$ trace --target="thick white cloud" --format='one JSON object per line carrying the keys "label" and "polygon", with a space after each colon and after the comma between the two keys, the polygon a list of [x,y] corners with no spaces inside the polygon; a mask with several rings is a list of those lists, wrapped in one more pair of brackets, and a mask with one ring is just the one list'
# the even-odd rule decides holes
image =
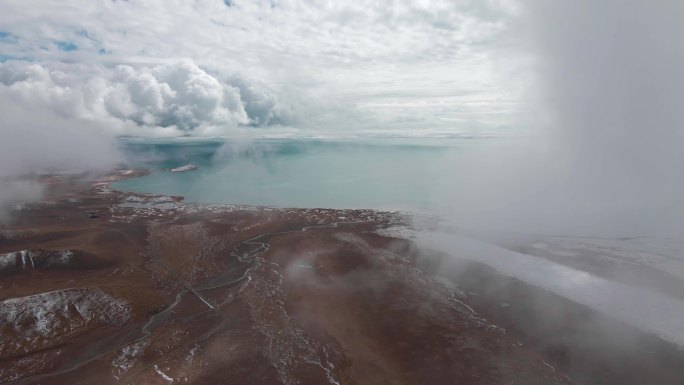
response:
{"label": "thick white cloud", "polygon": [[625,235],[681,236],[684,230],[684,184],[681,176],[684,163],[684,110],[680,99],[684,85],[684,45],[680,43],[684,32],[684,2],[664,0],[641,1],[637,0],[527,0],[523,10],[531,38],[530,45],[537,58],[539,103],[535,115],[545,129],[538,140],[527,140],[475,153],[449,163],[467,166],[455,174],[454,188],[443,201],[454,209],[453,218],[468,226],[532,232]]}
{"label": "thick white cloud", "polygon": [[[0,57],[37,61],[88,63],[113,68],[121,64],[149,68],[186,58],[207,70],[241,75],[218,81],[239,89],[246,118],[235,104],[231,88],[224,86],[220,103],[217,85],[194,71],[171,73],[149,70],[130,82],[103,76],[108,83],[119,88],[107,91],[109,115],[145,126],[167,126],[172,118],[180,131],[194,128],[194,133],[219,131],[216,126],[287,124],[305,132],[320,131],[339,135],[385,129],[411,134],[433,128],[452,133],[477,127],[491,130],[513,126],[529,81],[528,58],[513,48],[516,44],[510,36],[519,8],[514,0],[470,0],[372,1],[340,2],[321,0],[194,0],[157,0],[137,1],[79,0],[66,3],[47,0],[7,0],[0,3]],[[192,92],[171,94],[162,84],[185,75],[193,84]],[[269,88],[244,83],[244,79],[253,79]],[[198,126],[199,116],[209,123]],[[192,109],[182,103],[193,99]]]}
{"label": "thick white cloud", "polygon": [[260,126],[278,123],[287,124],[292,117],[288,108],[283,108],[274,94],[262,86],[239,77],[224,78],[208,73],[189,60],[185,60],[168,64],[145,66],[118,65],[113,67],[87,64],[43,63],[32,63],[24,61],[10,61],[0,64],[0,100],[16,101],[33,110],[46,110],[63,118],[101,123],[117,134],[140,135],[213,134],[231,135],[240,126]]}

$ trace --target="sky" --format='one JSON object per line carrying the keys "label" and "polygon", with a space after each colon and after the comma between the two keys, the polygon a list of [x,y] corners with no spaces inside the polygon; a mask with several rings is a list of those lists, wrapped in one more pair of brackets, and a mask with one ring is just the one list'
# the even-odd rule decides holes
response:
{"label": "sky", "polygon": [[67,1],[7,0],[0,3],[0,103],[6,100],[80,124],[87,123],[111,135],[150,136],[309,136],[494,134],[519,129],[530,88],[532,59],[512,31],[519,29],[520,4],[513,0],[339,1],[292,0],[79,0]]}

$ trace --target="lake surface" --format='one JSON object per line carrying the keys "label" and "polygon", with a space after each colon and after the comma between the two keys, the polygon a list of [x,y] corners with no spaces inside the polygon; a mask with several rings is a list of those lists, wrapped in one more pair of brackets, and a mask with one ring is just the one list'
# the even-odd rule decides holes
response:
{"label": "lake surface", "polygon": [[[346,139],[324,140],[320,139],[190,140],[157,141],[153,140],[124,140],[121,144],[133,167],[145,167],[153,170],[150,175],[118,182],[112,187],[125,191],[185,196],[186,201],[288,207],[363,208],[418,211],[433,211],[435,202],[451,188],[449,175],[458,170],[458,156],[497,140],[457,138],[423,139],[392,138],[388,139]],[[178,173],[167,170],[192,163],[200,167],[194,171]]]}

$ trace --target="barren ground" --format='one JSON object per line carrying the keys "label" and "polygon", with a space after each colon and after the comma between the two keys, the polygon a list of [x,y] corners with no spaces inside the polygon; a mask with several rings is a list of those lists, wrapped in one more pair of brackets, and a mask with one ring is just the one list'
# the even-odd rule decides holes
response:
{"label": "barren ground", "polygon": [[[673,384],[681,384],[684,377],[681,351],[654,337],[641,335],[570,302],[553,298],[558,311],[549,313],[535,308],[535,298],[552,295],[503,276],[476,264],[454,266],[437,262],[443,257],[421,254],[409,241],[379,235],[376,230],[403,222],[401,215],[364,210],[284,209],[222,205],[183,204],[181,198],[138,195],[110,191],[107,182],[136,174],[121,172],[98,178],[55,176],[42,178],[49,189],[44,201],[16,208],[11,221],[0,228],[0,383],[35,384],[370,384]],[[634,336],[651,355],[627,354],[609,341],[613,334],[600,334],[592,347],[576,343],[590,332],[577,327],[586,318],[609,324],[616,334]]]}

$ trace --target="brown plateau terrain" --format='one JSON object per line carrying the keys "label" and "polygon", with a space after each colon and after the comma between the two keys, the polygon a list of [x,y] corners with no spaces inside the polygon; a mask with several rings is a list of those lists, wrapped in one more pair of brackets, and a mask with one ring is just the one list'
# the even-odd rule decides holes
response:
{"label": "brown plateau terrain", "polygon": [[361,210],[288,209],[183,203],[181,198],[123,193],[109,190],[109,182],[138,174],[124,170],[103,177],[49,176],[41,178],[47,189],[44,201],[16,206],[9,220],[0,227],[0,383],[23,384],[371,384],[543,384],[684,384],[684,353],[673,345],[625,326],[593,311],[472,262],[451,262],[445,257],[418,250],[410,241],[382,235],[377,231],[406,221],[400,214]]}

